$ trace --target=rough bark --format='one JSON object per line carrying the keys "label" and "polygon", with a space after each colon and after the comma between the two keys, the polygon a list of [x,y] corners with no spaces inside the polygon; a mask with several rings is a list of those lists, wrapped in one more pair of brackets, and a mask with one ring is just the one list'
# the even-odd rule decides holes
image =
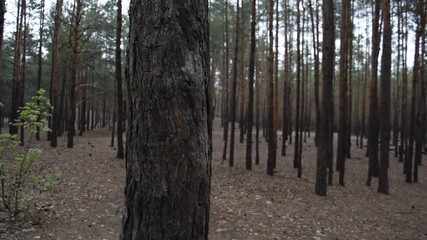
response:
{"label": "rough bark", "polygon": [[212,157],[209,93],[208,1],[148,1],[134,0],[130,6],[129,73],[128,86],[129,124],[126,147],[127,170],[125,211],[121,239],[125,240],[148,239],[208,239],[209,211],[210,203],[211,155]]}
{"label": "rough bark", "polygon": [[332,0],[323,0],[323,4],[322,9],[324,18],[323,19],[323,29],[322,62],[322,70],[323,76],[322,93],[320,123],[318,142],[315,191],[315,193],[321,196],[326,196],[327,190],[327,183],[328,163],[332,161],[333,154],[330,147],[332,143],[331,133],[332,131],[332,124],[331,120],[333,100],[332,92],[333,92],[332,88],[334,69],[334,55],[335,49],[334,40],[335,42],[334,33],[334,5]]}

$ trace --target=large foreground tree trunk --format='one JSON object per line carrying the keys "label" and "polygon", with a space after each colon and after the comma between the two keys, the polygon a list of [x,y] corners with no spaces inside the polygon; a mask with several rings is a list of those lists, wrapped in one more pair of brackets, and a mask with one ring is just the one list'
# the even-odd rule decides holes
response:
{"label": "large foreground tree trunk", "polygon": [[211,130],[209,92],[208,1],[196,1],[184,0],[179,2],[160,0],[147,1],[141,0],[133,0],[130,6],[129,78],[128,79],[129,125],[126,145],[127,173],[125,193],[126,197],[126,206],[121,239],[208,239],[208,230],[210,201],[211,157]]}

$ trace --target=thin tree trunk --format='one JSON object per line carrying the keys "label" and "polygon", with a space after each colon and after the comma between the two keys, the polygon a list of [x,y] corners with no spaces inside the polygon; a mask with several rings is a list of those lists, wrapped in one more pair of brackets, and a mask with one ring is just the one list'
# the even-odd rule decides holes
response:
{"label": "thin tree trunk", "polygon": [[[102,108],[102,121],[101,126],[103,129],[106,125],[106,119],[107,105],[107,101],[106,96],[104,99],[103,97]],[[116,97],[117,99],[117,96]]]}
{"label": "thin tree trunk", "polygon": [[228,0],[226,0],[225,3],[225,57],[225,97],[223,115],[224,113],[224,126],[223,130],[224,142],[223,150],[222,163],[226,160],[228,141],[229,114],[230,112],[229,109],[229,102],[230,104],[229,97],[229,47],[228,26]]}
{"label": "thin tree trunk", "polygon": [[0,0],[0,67],[1,65],[1,60],[3,46],[3,42],[4,36],[3,38],[4,33],[4,29],[5,17],[6,9],[5,0]]}
{"label": "thin tree trunk", "polygon": [[79,125],[78,123],[79,129],[79,136],[82,136],[85,131],[85,127],[86,115],[85,116],[86,111],[87,93],[86,85],[87,81],[86,77],[87,77],[86,71],[87,72],[86,67],[84,71],[85,73],[81,80],[82,92],[82,98],[81,103],[79,107]]}
{"label": "thin tree trunk", "polygon": [[65,94],[67,86],[67,74],[66,74],[69,68],[69,57],[67,56],[66,64],[64,64],[63,69],[62,83],[61,90],[61,96],[59,102],[59,110],[57,118],[57,131],[55,135],[60,136],[65,132],[67,115],[67,111],[64,111],[64,109],[67,109],[67,104],[64,102],[66,101]]}
{"label": "thin tree trunk", "polygon": [[301,99],[300,95],[301,91],[301,54],[300,45],[301,39],[300,12],[300,0],[296,0],[297,11],[296,22],[297,28],[297,57],[296,62],[297,60],[296,67],[296,85],[297,83],[296,90],[296,106],[295,113],[296,111],[295,127],[295,131],[294,158],[293,162],[294,168],[299,168],[300,156],[299,145],[300,141],[299,140],[300,136],[299,131],[300,133],[301,124],[301,120],[300,115],[301,109],[300,102],[301,104]]}
{"label": "thin tree trunk", "polygon": [[389,153],[391,122],[391,115],[390,104],[391,94],[390,90],[391,80],[391,56],[392,52],[391,48],[392,40],[392,35],[390,5],[390,0],[383,0],[383,21],[384,25],[383,34],[383,51],[381,69],[381,101],[380,114],[381,120],[380,139],[381,137],[380,146],[379,180],[378,191],[380,193],[388,194],[389,192],[388,170],[389,166]]}
{"label": "thin tree trunk", "polygon": [[236,21],[234,54],[233,65],[233,76],[231,102],[231,112],[230,110],[231,118],[231,124],[230,141],[229,166],[232,167],[234,166],[234,147],[235,131],[235,127],[237,104],[237,75],[239,59],[239,49],[240,33],[239,35],[240,27],[240,14],[241,10],[239,4],[240,1],[237,1]]}
{"label": "thin tree trunk", "polygon": [[[52,147],[57,147],[57,138],[58,134],[60,125],[60,114],[63,112],[58,111],[60,107],[58,101],[58,93],[59,71],[59,51],[61,40],[61,26],[62,8],[63,0],[57,0],[56,5],[54,24],[53,49],[52,68],[51,91],[51,99],[53,108],[51,122],[50,145]],[[62,87],[65,88],[65,86]]]}
{"label": "thin tree trunk", "polygon": [[366,116],[366,96],[368,80],[368,59],[367,62],[365,64],[365,70],[363,78],[363,90],[362,109],[362,115],[361,124],[362,124],[360,132],[360,143],[359,145],[360,149],[363,149],[364,145],[363,140],[366,135],[366,126],[365,128],[366,119],[365,114]]}
{"label": "thin tree trunk", "polygon": [[[408,19],[407,12],[405,12],[405,16],[402,12],[402,33],[403,35],[402,44],[403,48],[402,59],[402,102],[401,121],[402,125],[401,127],[401,131],[399,151],[400,152],[399,157],[399,161],[404,163],[404,173],[407,167],[406,153],[404,157],[404,153],[408,150],[407,145],[408,125],[407,116],[408,112],[407,108],[408,82],[407,54],[408,34]],[[405,30],[403,30],[403,27],[405,27]],[[404,160],[405,157],[405,162]]]}
{"label": "thin tree trunk", "polygon": [[322,93],[320,124],[318,142],[317,159],[316,176],[315,193],[321,196],[326,196],[327,192],[327,182],[328,166],[330,162],[332,162],[333,153],[330,146],[332,143],[331,133],[333,128],[331,119],[333,102],[333,84],[334,64],[335,42],[334,33],[335,29],[334,22],[334,5],[332,0],[323,0],[323,4],[322,9],[324,18],[323,19],[323,26],[322,65],[323,80]]}
{"label": "thin tree trunk", "polygon": [[[22,42],[23,22],[23,18],[25,5],[25,0],[18,1],[16,21],[17,25],[15,35],[15,41],[14,48],[15,46],[14,55],[13,73],[12,92],[12,98],[11,103],[10,122],[13,123],[19,116],[18,112],[19,106],[19,101],[21,93],[20,93],[22,81],[21,76],[21,68]],[[9,134],[18,134],[18,128],[14,125],[10,123],[9,130]]]}
{"label": "thin tree trunk", "polygon": [[[305,62],[306,60],[304,56],[304,48],[305,42],[304,38],[306,37],[304,35],[305,21],[303,17],[302,22],[302,37],[300,46],[301,46],[300,60],[301,78],[300,76],[301,83],[300,96],[300,100],[301,104],[299,113],[300,115],[299,119],[300,119],[299,137],[298,150],[299,151],[298,155],[297,174],[298,178],[302,178],[302,154],[303,136],[305,124],[304,114],[306,106],[305,96],[306,96],[305,92],[306,84]],[[302,16],[306,15],[305,14],[305,9],[303,8]],[[302,0],[301,1],[302,6],[303,4]],[[297,14],[300,16],[302,15]]]}
{"label": "thin tree trunk", "polygon": [[397,2],[397,55],[396,72],[396,76],[394,84],[394,106],[393,111],[394,109],[393,116],[393,139],[394,153],[395,157],[398,157],[399,151],[398,152],[399,146],[398,147],[399,134],[399,113],[401,104],[400,95],[400,79],[401,74],[400,70],[401,58],[401,47],[402,49],[401,42],[401,15],[400,4],[401,3]]}
{"label": "thin tree trunk", "polygon": [[214,60],[214,58],[212,58],[211,61],[211,71],[209,83],[209,88],[210,92],[209,101],[211,103],[211,107],[210,111],[211,115],[210,117],[212,121],[213,121],[215,117],[216,103],[216,92],[215,88],[216,78],[216,63]]}
{"label": "thin tree trunk", "polygon": [[240,85],[240,108],[239,121],[240,135],[239,142],[242,143],[244,142],[244,136],[246,128],[245,125],[246,121],[245,120],[245,106],[244,106],[246,101],[245,86],[245,76],[244,72],[245,66],[245,40],[244,36],[245,24],[244,25],[245,19],[244,17],[245,9],[244,1],[242,0],[241,3],[241,8],[240,13],[241,11],[240,30],[240,46],[240,71],[239,75],[240,81],[239,87]]}
{"label": "thin tree trunk", "polygon": [[426,18],[425,1],[419,0],[417,6],[417,10],[419,21],[419,25],[416,31],[416,38],[419,38],[418,43],[421,47],[415,47],[416,51],[416,55],[418,52],[418,60],[415,56],[414,71],[414,85],[417,85],[417,89],[421,92],[415,97],[419,99],[415,105],[417,113],[414,121],[415,125],[414,134],[413,138],[415,142],[414,170],[413,175],[413,181],[418,183],[418,166],[421,165],[423,142],[424,134],[424,130],[426,122],[425,104],[426,96],[425,86],[424,79],[424,61],[423,57],[425,53],[425,38]]}
{"label": "thin tree trunk", "polygon": [[309,3],[309,8],[310,14],[311,24],[313,39],[314,64],[314,85],[315,99],[316,117],[315,140],[316,147],[318,144],[318,138],[320,122],[320,109],[319,90],[320,68],[319,69],[320,64],[319,57],[319,29],[318,31],[319,25],[319,17],[317,7],[317,1],[316,4],[316,19],[315,19],[313,11],[312,1],[310,0]]}
{"label": "thin tree trunk", "polygon": [[348,127],[346,145],[346,158],[350,159],[351,157],[351,144],[352,128],[353,128],[352,124],[353,114],[352,116],[353,110],[353,85],[352,81],[353,55],[353,29],[354,27],[352,14],[352,10],[350,9],[349,31],[350,33],[348,37],[347,43],[348,45],[347,67],[348,75],[348,85],[349,89],[348,96],[348,118],[347,124],[348,122]]}
{"label": "thin tree trunk", "polygon": [[[274,144],[277,148],[277,132],[279,124],[279,68],[278,70],[279,64],[279,57],[278,59],[279,53],[279,1],[277,0],[275,2],[276,6],[275,13],[276,11],[275,28],[275,38],[274,65],[274,132],[273,130],[275,144]],[[275,163],[274,167],[276,167],[276,160]]]}
{"label": "thin tree trunk", "polygon": [[425,74],[425,60],[421,56],[425,56],[426,50],[426,18],[425,1],[419,0],[417,7],[418,16],[420,20],[420,26],[417,31],[420,36],[421,50],[418,68],[418,76],[419,87],[420,93],[418,97],[418,101],[419,103],[417,109],[416,125],[415,148],[414,171],[414,182],[418,182],[418,167],[421,163],[423,148],[423,144],[425,135],[426,121],[426,97]]}
{"label": "thin tree trunk", "polygon": [[[115,72],[117,84],[117,146],[118,144],[117,153],[117,158],[124,159],[123,133],[124,113],[123,94],[122,79],[121,46],[122,19],[122,4],[121,0],[117,0],[117,18],[116,41],[116,56],[115,63],[116,67]],[[105,119],[105,111],[104,113],[103,119]]]}
{"label": "thin tree trunk", "polygon": [[378,148],[379,126],[380,126],[378,116],[378,89],[377,77],[378,61],[380,38],[380,11],[381,7],[380,0],[374,0],[374,5],[373,10],[374,14],[373,18],[372,39],[372,45],[371,78],[370,103],[369,112],[368,137],[369,166],[368,171],[368,176],[367,185],[370,186],[372,177],[378,177]]}
{"label": "thin tree trunk", "polygon": [[340,38],[341,45],[340,50],[340,93],[339,100],[340,98],[339,107],[338,135],[337,158],[337,166],[336,170],[339,171],[339,184],[344,186],[345,163],[347,147],[348,123],[348,119],[349,115],[348,110],[348,96],[349,62],[349,57],[350,53],[348,48],[349,44],[348,44],[351,33],[351,0],[343,0],[341,13]]}
{"label": "thin tree trunk", "polygon": [[[21,86],[19,100],[19,106],[21,107],[25,106],[24,105],[25,85],[27,69],[26,63],[27,43],[27,35],[29,30],[28,29],[29,24],[27,21],[26,3],[25,2],[24,13],[24,25],[25,23],[23,34],[23,41],[22,58],[21,62],[22,66],[21,75],[22,73],[21,80]],[[25,135],[23,126],[21,126],[20,129],[20,146],[24,146]]]}
{"label": "thin tree trunk", "polygon": [[[288,120],[287,126],[288,125],[287,133],[289,141],[288,140],[289,144],[292,144],[293,138],[292,139],[293,127],[293,115],[294,109],[292,108],[293,104],[291,100],[294,96],[292,95],[293,83],[292,78],[291,80],[293,65],[294,65],[293,60],[293,53],[292,55],[293,49],[293,27],[290,27],[289,32],[288,51],[289,54],[288,59],[289,62],[288,67],[288,71],[287,69],[289,76],[288,82],[287,97],[288,102],[287,106]],[[289,18],[289,26],[292,26],[293,23],[290,16]]]}
{"label": "thin tree trunk", "polygon": [[267,171],[267,175],[274,175],[274,169],[276,158],[276,142],[274,130],[274,79],[273,64],[274,60],[273,43],[273,21],[274,5],[274,1],[270,0],[269,3],[269,12],[268,10],[269,16],[268,26],[269,34],[269,52],[268,63],[269,61],[268,68],[268,87],[269,91],[268,96],[268,150]]}
{"label": "thin tree trunk", "polygon": [[249,90],[248,96],[247,119],[247,126],[246,159],[246,170],[252,170],[252,143],[253,115],[253,111],[254,91],[253,87],[254,83],[255,63],[255,58],[256,38],[255,34],[256,22],[256,0],[252,0],[251,7],[251,24],[250,47],[249,70],[248,76],[249,76],[248,90]]}
{"label": "thin tree trunk", "polygon": [[78,62],[79,50],[79,46],[80,30],[79,28],[81,21],[82,0],[75,0],[75,3],[74,24],[72,28],[74,32],[73,33],[72,52],[73,50],[72,62],[71,79],[69,85],[69,109],[68,122],[67,145],[68,148],[73,148],[74,146],[75,127],[76,115],[76,83],[79,73],[79,66]]}
{"label": "thin tree trunk", "polygon": [[285,48],[284,65],[284,73],[283,84],[284,86],[282,108],[283,106],[282,115],[282,137],[281,156],[286,156],[286,147],[288,138],[289,126],[289,116],[287,116],[290,111],[289,106],[288,89],[291,87],[289,78],[290,74],[290,57],[288,35],[289,23],[288,4],[288,0],[285,0],[284,7],[285,8],[284,15],[285,15],[284,20],[284,37],[285,45],[284,43]]}
{"label": "thin tree trunk", "polygon": [[260,95],[260,91],[261,83],[260,85],[261,77],[261,73],[260,75],[261,69],[260,70],[261,66],[260,61],[257,57],[256,62],[256,88],[256,135],[256,141],[255,139],[256,147],[256,153],[255,162],[258,166],[260,160],[259,149],[259,140],[260,122],[260,101],[261,103]]}
{"label": "thin tree trunk", "polygon": [[[41,8],[40,13],[40,23],[39,21],[40,26],[39,31],[39,44],[37,60],[38,58],[37,80],[37,89],[40,90],[41,88],[42,72],[43,60],[42,56],[43,52],[43,43],[44,29],[45,9],[45,1],[41,0],[40,5]],[[35,136],[36,140],[40,140],[40,129],[38,126]],[[39,105],[41,101],[37,100],[37,105]],[[0,51],[0,60],[1,58],[1,49]],[[1,47],[1,39],[0,41],[0,49]],[[1,64],[1,59],[0,61],[0,66]],[[1,16],[0,19],[1,21]]]}
{"label": "thin tree trunk", "polygon": [[112,111],[113,113],[112,123],[112,127],[111,140],[110,147],[114,147],[115,145],[115,135],[116,127],[117,111],[117,107],[115,102],[113,105]]}

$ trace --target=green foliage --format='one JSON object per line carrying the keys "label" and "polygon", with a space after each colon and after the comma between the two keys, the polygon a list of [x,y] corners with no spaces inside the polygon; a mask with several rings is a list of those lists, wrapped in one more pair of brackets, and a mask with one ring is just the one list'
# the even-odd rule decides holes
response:
{"label": "green foliage", "polygon": [[34,186],[41,190],[48,190],[53,188],[56,180],[61,176],[56,174],[52,174],[45,176],[39,176],[33,170],[34,166],[39,162],[42,151],[39,149],[31,148],[33,136],[36,132],[38,128],[47,131],[45,127],[49,117],[49,111],[52,107],[49,101],[45,96],[46,92],[41,88],[34,97],[21,108],[19,112],[19,118],[13,125],[22,127],[30,133],[29,140],[23,148],[18,147],[20,142],[17,139],[16,135],[6,134],[0,134],[0,191],[1,200],[3,204],[1,210],[9,214],[10,219],[14,219],[18,217],[25,217],[28,211],[32,199],[34,195]]}
{"label": "green foliage", "polygon": [[25,106],[20,109],[19,118],[14,124],[16,126],[23,127],[28,130],[32,133],[36,133],[37,129],[42,128],[47,125],[48,119],[50,115],[49,113],[49,109],[52,109],[50,102],[45,96],[46,92],[44,89],[41,89],[36,92],[38,94],[32,97],[30,101],[25,104]]}

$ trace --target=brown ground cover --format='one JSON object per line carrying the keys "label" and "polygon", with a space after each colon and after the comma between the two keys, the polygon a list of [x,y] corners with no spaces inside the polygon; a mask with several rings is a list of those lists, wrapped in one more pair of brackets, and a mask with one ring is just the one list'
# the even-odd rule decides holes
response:
{"label": "brown ground cover", "polygon": [[[367,171],[367,160],[364,156],[365,151],[352,146],[352,159],[347,160],[346,187],[335,185],[328,188],[328,197],[319,197],[314,194],[316,151],[311,137],[303,147],[303,177],[299,179],[292,166],[293,146],[289,146],[287,157],[278,157],[276,175],[272,177],[266,175],[267,144],[262,140],[260,147],[261,164],[248,171],[244,170],[245,152],[245,145],[236,142],[235,167],[231,169],[226,162],[222,165],[222,132],[217,118],[214,123],[213,140],[214,144],[211,207],[210,239],[344,239],[427,239],[427,173],[423,165],[420,169],[420,184],[405,184],[402,172],[403,166],[392,155],[390,161],[390,196],[376,193],[377,183],[375,179],[371,187],[365,186]],[[0,219],[0,239],[59,239],[63,240],[86,239],[113,240],[119,237],[124,200],[125,160],[115,159],[115,149],[110,147],[110,132],[105,129],[99,129],[76,138],[75,149],[67,149],[63,137],[58,148],[52,150],[44,140],[36,144],[43,149],[44,159],[40,171],[60,173],[62,176],[54,191],[37,194],[28,219],[24,221],[12,223]]]}

